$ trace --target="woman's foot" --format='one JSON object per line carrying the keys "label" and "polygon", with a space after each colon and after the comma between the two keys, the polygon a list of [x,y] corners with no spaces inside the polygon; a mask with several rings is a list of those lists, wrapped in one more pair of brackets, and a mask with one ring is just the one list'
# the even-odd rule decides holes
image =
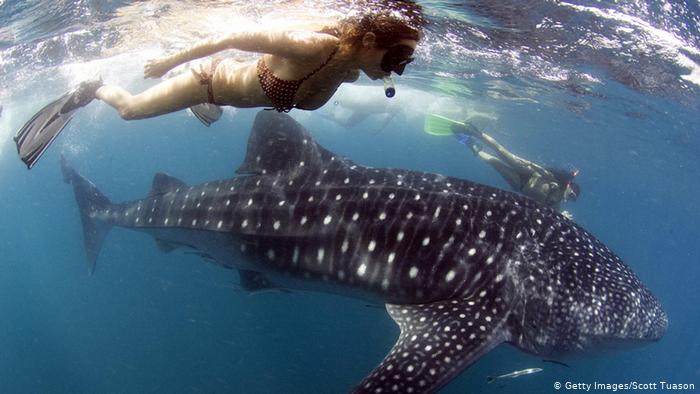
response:
{"label": "woman's foot", "polygon": [[480,137],[482,133],[476,126],[471,123],[465,120],[464,124],[464,128],[463,132],[470,134],[476,137]]}
{"label": "woman's foot", "polygon": [[458,133],[454,136],[460,143],[470,148],[476,156],[482,149],[481,145],[476,142],[474,136],[470,134],[464,133]]}
{"label": "woman's foot", "polygon": [[81,107],[84,107],[96,98],[96,92],[103,84],[101,78],[94,80],[81,82],[73,92],[69,101],[67,101],[61,110],[62,113],[67,113]]}
{"label": "woman's foot", "polygon": [[451,126],[451,130],[454,135],[461,135],[459,134],[470,135],[476,137],[482,137],[482,132],[478,128],[468,121],[464,121],[463,123],[454,122]]}

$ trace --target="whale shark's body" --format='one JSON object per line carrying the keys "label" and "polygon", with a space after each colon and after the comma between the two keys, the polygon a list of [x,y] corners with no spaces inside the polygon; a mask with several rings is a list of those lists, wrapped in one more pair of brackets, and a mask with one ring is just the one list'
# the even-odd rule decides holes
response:
{"label": "whale shark's body", "polygon": [[549,208],[509,192],[445,176],[395,169],[376,169],[357,165],[320,147],[300,125],[287,116],[266,111],[258,115],[249,140],[246,158],[236,178],[189,186],[162,173],[155,176],[151,193],[146,199],[113,205],[94,185],[63,163],[65,181],[72,183],[81,212],[90,269],[94,269],[101,242],[112,225],[150,232],[164,251],[180,246],[192,247],[218,263],[239,270],[244,289],[262,290],[276,286],[337,292],[381,301],[402,330],[398,341],[380,365],[355,388],[355,392],[435,392],[473,362],[504,341],[528,352],[542,355],[585,348],[610,340],[658,340],[666,330],[667,318],[659,303],[622,261],[588,232]]}

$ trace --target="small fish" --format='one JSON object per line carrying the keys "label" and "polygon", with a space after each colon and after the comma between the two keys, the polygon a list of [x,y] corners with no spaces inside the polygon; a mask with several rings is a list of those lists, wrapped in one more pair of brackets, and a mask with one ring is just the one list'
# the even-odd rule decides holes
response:
{"label": "small fish", "polygon": [[543,371],[543,369],[541,368],[528,368],[522,370],[516,371],[502,375],[494,377],[488,377],[487,380],[488,383],[491,383],[495,380],[499,379],[512,378],[516,378],[522,376],[539,372]]}
{"label": "small fish", "polygon": [[543,359],[542,362],[556,364],[567,368],[571,368],[569,365],[563,362],[555,360],[549,359]]}

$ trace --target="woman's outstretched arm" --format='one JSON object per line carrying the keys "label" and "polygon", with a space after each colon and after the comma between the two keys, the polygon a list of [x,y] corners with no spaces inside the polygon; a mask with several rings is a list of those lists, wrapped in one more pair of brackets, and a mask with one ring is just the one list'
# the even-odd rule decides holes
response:
{"label": "woman's outstretched arm", "polygon": [[316,60],[319,53],[324,51],[330,46],[338,45],[338,38],[328,34],[312,32],[291,32],[287,31],[273,32],[264,32],[252,32],[234,33],[222,38],[207,40],[169,56],[148,61],[144,68],[144,75],[148,78],[156,78],[160,77],[170,70],[189,61],[208,56],[229,49],[236,49],[246,51],[272,54],[302,62],[307,60],[312,61]]}

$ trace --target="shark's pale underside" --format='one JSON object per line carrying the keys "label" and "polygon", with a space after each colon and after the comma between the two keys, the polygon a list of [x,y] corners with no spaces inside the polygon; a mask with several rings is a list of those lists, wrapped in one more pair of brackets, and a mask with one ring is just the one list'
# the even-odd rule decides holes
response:
{"label": "shark's pale underside", "polygon": [[246,157],[235,178],[191,186],[165,174],[156,174],[150,194],[145,199],[113,205],[92,183],[63,163],[64,179],[73,185],[81,215],[90,270],[94,268],[101,244],[110,226],[119,226],[151,233],[164,251],[185,245],[221,264],[239,270],[242,286],[252,291],[278,286],[352,294],[382,302],[401,330],[398,340],[384,360],[353,390],[358,393],[435,392],[493,347],[507,341],[523,351],[542,355],[587,348],[613,340],[658,340],[667,328],[667,317],[656,299],[622,260],[588,232],[551,209],[516,194],[459,179],[407,170],[364,167],[334,154],[317,144],[306,130],[288,116],[264,110],[258,114],[249,139]]}

